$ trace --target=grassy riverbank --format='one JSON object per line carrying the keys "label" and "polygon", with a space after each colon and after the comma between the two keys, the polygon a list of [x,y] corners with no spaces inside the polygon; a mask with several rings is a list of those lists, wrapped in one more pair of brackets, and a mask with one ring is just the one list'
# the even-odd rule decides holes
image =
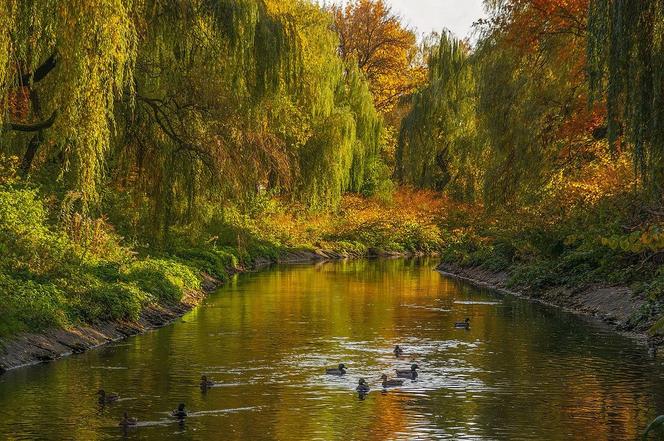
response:
{"label": "grassy riverbank", "polygon": [[187,229],[174,233],[168,247],[151,246],[141,241],[139,235],[122,237],[106,217],[94,219],[68,214],[50,207],[46,198],[35,189],[15,184],[0,186],[0,291],[6,294],[0,307],[0,335],[5,337],[24,332],[33,332],[51,328],[65,328],[108,321],[135,321],[148,306],[178,304],[189,292],[200,291],[204,273],[223,281],[230,272],[262,262],[279,260],[300,252],[324,250],[336,256],[362,256],[401,253],[436,253],[442,245],[440,232],[434,223],[432,207],[419,204],[430,195],[401,191],[389,202],[350,196],[345,198],[339,211],[331,214],[314,214],[266,195],[248,207],[228,206],[223,208],[221,218],[207,224],[205,229]]}
{"label": "grassy riverbank", "polygon": [[[503,287],[517,291],[526,292],[533,297],[547,297],[555,303],[560,304],[590,290],[606,288],[628,288],[620,291],[622,295],[631,297],[641,306],[621,325],[623,329],[645,333],[652,336],[661,335],[664,327],[664,277],[662,248],[664,237],[660,230],[664,217],[636,193],[603,188],[593,193],[564,193],[566,203],[560,203],[561,192],[542,199],[540,204],[504,207],[490,210],[474,205],[454,204],[440,220],[439,225],[445,236],[442,260],[444,264],[456,266],[461,269],[480,269],[504,276]],[[613,302],[610,296],[597,301]]]}

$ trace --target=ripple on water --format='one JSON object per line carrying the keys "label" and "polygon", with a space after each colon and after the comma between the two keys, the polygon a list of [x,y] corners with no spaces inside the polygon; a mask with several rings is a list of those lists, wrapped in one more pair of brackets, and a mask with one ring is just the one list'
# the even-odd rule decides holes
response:
{"label": "ripple on water", "polygon": [[440,307],[424,305],[408,304],[402,304],[401,307],[409,308],[414,309],[419,309],[438,312],[452,312],[452,310],[450,309]]}

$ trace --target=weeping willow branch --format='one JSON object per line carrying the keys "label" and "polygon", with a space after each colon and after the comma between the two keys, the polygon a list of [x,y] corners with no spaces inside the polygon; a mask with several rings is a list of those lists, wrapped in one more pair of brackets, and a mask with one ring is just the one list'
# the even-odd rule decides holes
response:
{"label": "weeping willow branch", "polygon": [[589,12],[588,67],[591,88],[594,93],[592,99],[606,98],[608,107],[608,139],[615,151],[623,143],[633,150],[634,164],[645,190],[656,198],[664,194],[664,37],[664,2],[651,0],[645,1],[591,0]]}
{"label": "weeping willow branch", "polygon": [[4,127],[6,130],[10,130],[22,132],[36,132],[52,127],[56,120],[58,114],[55,110],[47,120],[32,124],[28,124],[14,123],[10,122],[6,123]]}
{"label": "weeping willow branch", "polygon": [[23,85],[27,85],[40,82],[57,66],[57,58],[55,52],[36,69],[32,72],[21,75],[19,79],[19,84],[23,86]]}

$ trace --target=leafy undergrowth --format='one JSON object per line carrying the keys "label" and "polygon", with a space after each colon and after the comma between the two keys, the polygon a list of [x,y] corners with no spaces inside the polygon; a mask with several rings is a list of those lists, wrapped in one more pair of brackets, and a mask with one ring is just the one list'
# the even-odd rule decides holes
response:
{"label": "leafy undergrowth", "polygon": [[338,213],[311,213],[303,208],[265,194],[243,207],[232,205],[218,210],[198,228],[190,227],[173,228],[167,246],[157,247],[122,238],[106,218],[94,219],[49,208],[43,195],[15,183],[0,184],[0,296],[0,336],[55,327],[66,327],[109,320],[136,320],[148,304],[176,304],[189,292],[201,289],[201,273],[207,273],[221,280],[228,278],[229,269],[252,264],[258,259],[275,259],[286,253],[302,250],[323,249],[356,256],[373,253],[414,252],[430,253],[438,251],[442,245],[440,232],[433,219],[439,208],[431,194],[408,191],[399,194],[389,203],[352,196],[346,197]]}
{"label": "leafy undergrowth", "polygon": [[66,327],[85,322],[90,323],[103,320],[136,319],[148,303],[176,303],[190,291],[200,289],[200,277],[195,269],[175,259],[165,258],[136,257],[130,249],[123,247],[111,227],[102,220],[88,220],[75,216],[67,221],[68,228],[57,231],[49,226],[47,210],[34,190],[0,186],[0,289],[3,298],[0,304],[0,335],[41,329],[52,326]]}
{"label": "leafy undergrowth", "polygon": [[470,267],[480,267],[494,271],[505,271],[509,276],[508,284],[512,287],[537,291],[560,287],[578,290],[597,285],[630,287],[635,294],[644,296],[649,303],[630,323],[634,328],[652,325],[664,313],[664,214],[638,194],[626,191],[619,184],[623,180],[593,177],[588,180],[594,183],[580,188],[581,183],[569,183],[544,196],[537,205],[496,207],[489,211],[477,206],[457,204],[448,208],[450,215],[441,217],[441,228],[446,236],[442,260]]}

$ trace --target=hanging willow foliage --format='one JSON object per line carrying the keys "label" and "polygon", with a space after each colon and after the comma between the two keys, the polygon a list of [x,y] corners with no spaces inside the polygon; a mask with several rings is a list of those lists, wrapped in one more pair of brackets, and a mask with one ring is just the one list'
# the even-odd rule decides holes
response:
{"label": "hanging willow foliage", "polygon": [[474,135],[473,113],[474,109],[473,92],[474,85],[471,67],[468,58],[468,48],[448,33],[444,33],[428,50],[428,85],[413,96],[412,109],[402,122],[397,153],[397,172],[400,180],[417,186],[443,190],[451,181],[464,179],[461,168],[469,149],[471,139]]}
{"label": "hanging willow foliage", "polygon": [[0,39],[0,71],[0,104],[6,105],[13,93],[21,96],[21,107],[5,113],[15,120],[9,127],[30,128],[2,134],[2,152],[24,156],[24,176],[53,184],[53,168],[60,174],[59,188],[84,209],[108,195],[105,210],[119,199],[110,189],[115,187],[140,218],[132,220],[133,233],[166,245],[171,226],[199,223],[197,207],[220,207],[226,200],[250,200],[259,187],[289,193],[316,208],[335,207],[344,191],[361,191],[366,179],[366,163],[376,163],[382,131],[382,119],[375,109],[366,79],[353,64],[346,66],[337,54],[338,39],[332,28],[332,15],[312,1],[251,0],[14,0],[2,4]]}
{"label": "hanging willow foliage", "polygon": [[299,152],[296,196],[315,209],[332,208],[337,205],[344,191],[360,192],[366,182],[367,165],[376,159],[379,153],[379,144],[383,128],[382,118],[375,108],[367,80],[356,65],[342,63],[337,54],[338,38],[331,30],[331,17],[317,7],[298,4],[304,47],[304,65],[303,86],[298,99],[304,106],[311,127],[310,136]]}
{"label": "hanging willow foliage", "polygon": [[267,174],[282,182],[288,181],[290,159],[283,140],[269,130],[271,119],[282,112],[283,98],[288,96],[300,74],[299,38],[290,15],[273,15],[261,0],[243,0],[171,2],[156,0],[144,4],[140,15],[146,19],[140,28],[141,43],[135,75],[136,87],[136,109],[125,111],[126,127],[116,157],[120,175],[130,173],[136,164],[140,172],[135,178],[137,189],[149,193],[152,204],[153,232],[161,242],[167,241],[169,227],[173,224],[192,221],[197,201],[230,197],[241,198],[244,193],[252,192]]}
{"label": "hanging willow foliage", "polygon": [[[131,17],[133,3],[129,0],[35,0],[16,2],[14,26],[9,28],[11,42],[7,54],[10,61],[9,80],[14,87],[28,87],[39,99],[39,110],[33,97],[33,117],[58,114],[43,143],[58,146],[64,162],[63,171],[66,178],[72,182],[72,188],[78,191],[84,207],[97,198],[97,187],[104,168],[104,163],[114,125],[114,104],[124,91],[132,89],[131,75],[137,50],[136,35]],[[31,72],[39,72],[40,66],[50,60],[52,65],[42,79]]]}
{"label": "hanging willow foliage", "polygon": [[606,95],[608,107],[608,128],[610,144],[615,148],[621,140],[627,141],[633,148],[635,166],[645,189],[654,196],[661,196],[664,192],[664,2],[660,0],[628,1],[612,0],[592,0],[590,3],[588,53],[590,83],[595,97]]}
{"label": "hanging willow foliage", "polygon": [[338,204],[343,191],[348,187],[355,143],[356,126],[351,113],[347,110],[337,109],[327,118],[314,128],[314,134],[303,148],[300,157],[300,166],[301,174],[299,192],[301,196],[314,210],[326,208]]}
{"label": "hanging willow foliage", "polygon": [[379,146],[383,125],[382,119],[375,107],[373,97],[369,89],[369,85],[364,76],[357,66],[353,64],[347,70],[343,102],[347,103],[354,117],[356,128],[354,149],[349,178],[348,188],[342,189],[354,192],[361,192],[366,181],[367,167],[379,154]]}
{"label": "hanging willow foliage", "polygon": [[0,135],[2,130],[8,103],[6,99],[10,84],[10,75],[12,46],[13,42],[11,36],[14,26],[16,8],[16,4],[15,0],[8,0],[0,4]]}

